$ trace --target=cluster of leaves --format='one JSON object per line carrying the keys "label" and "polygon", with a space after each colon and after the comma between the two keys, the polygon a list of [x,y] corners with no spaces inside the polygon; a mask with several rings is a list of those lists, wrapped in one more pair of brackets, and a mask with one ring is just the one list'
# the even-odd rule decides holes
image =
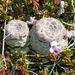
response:
{"label": "cluster of leaves", "polygon": [[73,51],[72,51],[68,49],[64,49],[62,53],[61,51],[61,55],[62,59],[61,64],[63,64],[69,66],[71,65],[71,56],[73,55]]}
{"label": "cluster of leaves", "polygon": [[42,71],[39,71],[39,75],[45,75],[45,74],[44,70],[40,70]]}
{"label": "cluster of leaves", "polygon": [[45,73],[45,71],[43,70],[39,70],[39,75],[43,75],[49,75],[49,70],[46,66],[45,70],[46,68],[46,74]]}
{"label": "cluster of leaves", "polygon": [[68,74],[66,75],[71,75],[75,74],[75,65],[74,67],[75,63],[75,59],[71,57],[73,56],[73,51],[68,49],[63,49],[65,50],[61,53],[62,61],[60,63],[61,65],[65,65],[64,66],[69,68],[69,72],[63,72],[62,75],[64,74],[64,75]]}
{"label": "cluster of leaves", "polygon": [[2,58],[0,56],[0,74],[4,73],[3,72],[4,66]]}
{"label": "cluster of leaves", "polygon": [[29,74],[28,70],[26,70],[24,66],[20,65],[19,64],[16,68],[16,74],[21,75],[25,75],[23,74],[28,75]]}
{"label": "cluster of leaves", "polygon": [[34,58],[32,60],[36,62],[38,62],[42,61],[41,56],[40,54],[36,54]]}
{"label": "cluster of leaves", "polygon": [[[50,17],[51,16],[51,17],[56,17],[56,12],[57,12],[57,10],[59,10],[60,9],[60,2],[61,0],[54,0],[54,1],[45,0],[43,1],[41,0],[39,1],[39,0],[22,0],[21,1],[20,0],[18,1],[18,0],[15,1],[15,0],[11,0],[14,3],[12,4],[13,14],[12,16],[16,18],[19,18],[21,15],[19,14],[23,13],[30,17],[30,16],[35,16],[38,19],[45,16],[45,17]],[[67,9],[67,6],[68,6],[68,2],[65,0],[65,9]],[[67,15],[67,13],[65,13]],[[71,4],[70,4],[71,7]],[[72,17],[73,17],[73,14]],[[55,8],[55,7],[57,7]],[[17,10],[16,9],[17,9]],[[14,16],[13,15],[14,15]]]}
{"label": "cluster of leaves", "polygon": [[64,72],[60,75],[74,75],[75,73],[75,72],[71,71],[70,73],[68,72]]}
{"label": "cluster of leaves", "polygon": [[58,55],[59,54],[56,54],[49,52],[48,55],[49,60],[52,61],[56,60],[56,59]]}
{"label": "cluster of leaves", "polygon": [[[73,75],[75,74],[75,72],[72,68],[69,72],[62,72],[61,75]],[[58,72],[56,72],[52,75],[60,75]]]}
{"label": "cluster of leaves", "polygon": [[1,74],[5,75],[6,71],[8,75],[9,74],[12,72],[10,72],[10,68],[8,67],[7,68],[6,70],[5,68],[6,66],[7,65],[8,66],[10,64],[10,61],[8,57],[6,57],[10,55],[10,53],[6,51],[5,54],[5,62],[6,60],[6,64],[7,63],[5,66],[4,60],[0,54],[0,74]]}
{"label": "cluster of leaves", "polygon": [[8,12],[6,10],[7,5],[9,5],[9,8],[7,9],[10,9],[11,1],[7,2],[5,0],[1,0],[0,3],[0,22],[4,22],[4,20],[11,20],[13,18],[10,16],[8,16]]}
{"label": "cluster of leaves", "polygon": [[[47,0],[43,0],[45,1],[39,0],[9,0],[8,2],[5,0],[1,0],[0,3],[0,12],[1,14],[0,15],[1,19],[0,20],[3,21],[6,19],[6,20],[17,19],[23,20],[26,21],[25,18],[24,20],[21,14],[22,14],[22,13],[27,15],[25,16],[31,17],[29,16],[34,16],[38,19],[45,16],[46,17],[53,17],[58,18],[56,17],[57,13],[56,15],[57,12],[60,8],[60,1],[62,0],[53,0],[55,1],[51,0],[53,1]],[[65,20],[70,22],[71,21],[72,23],[73,18],[73,10],[72,12],[73,9],[72,8],[71,1],[69,0],[70,1],[64,0],[65,2],[65,7],[64,5],[65,9],[65,13],[61,15],[65,18]],[[8,6],[7,12],[5,11],[7,4]],[[68,11],[68,16],[67,14]],[[70,14],[71,12],[72,14]],[[60,18],[62,18],[61,16]]]}
{"label": "cluster of leaves", "polygon": [[13,55],[12,52],[9,56],[10,63],[8,67],[11,68],[15,67],[16,73],[22,75],[20,74],[24,74],[28,75],[28,71],[26,70],[27,66],[26,62],[28,62],[28,60],[25,55],[26,55],[28,54],[24,51],[25,52],[21,51],[22,52],[15,51],[15,53]]}

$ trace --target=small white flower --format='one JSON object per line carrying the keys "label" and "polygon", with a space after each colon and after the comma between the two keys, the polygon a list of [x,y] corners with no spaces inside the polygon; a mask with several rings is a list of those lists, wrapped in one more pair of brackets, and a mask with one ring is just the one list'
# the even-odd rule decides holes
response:
{"label": "small white flower", "polygon": [[30,21],[27,21],[28,24],[31,25],[29,24],[34,24],[35,18],[36,17],[30,17]]}

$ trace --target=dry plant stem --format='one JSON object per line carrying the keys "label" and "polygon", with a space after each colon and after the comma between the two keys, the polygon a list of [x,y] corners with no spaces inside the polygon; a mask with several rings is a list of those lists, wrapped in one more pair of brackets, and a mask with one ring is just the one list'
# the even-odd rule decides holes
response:
{"label": "dry plant stem", "polygon": [[57,71],[57,65],[56,67],[56,73]]}
{"label": "dry plant stem", "polygon": [[29,72],[34,74],[37,75],[38,75],[38,74],[32,71],[29,71]]}
{"label": "dry plant stem", "polygon": [[[41,57],[47,57],[49,55],[41,55]],[[34,57],[36,55],[24,55],[26,56],[30,56]]]}
{"label": "dry plant stem", "polygon": [[[69,26],[73,26],[74,27],[74,34],[75,34],[75,8],[73,4],[73,0],[72,0],[72,6],[74,10],[74,21],[73,21],[73,24],[69,24],[63,21],[63,23],[69,25]],[[68,48],[72,47],[72,46],[74,47],[75,46],[75,37],[74,37],[74,42],[71,45],[68,46]],[[75,35],[74,36],[75,36]]]}
{"label": "dry plant stem", "polygon": [[68,44],[67,46],[69,46],[73,39],[73,37]]}
{"label": "dry plant stem", "polygon": [[[2,49],[2,56],[4,60],[5,65],[6,65],[4,53],[4,49],[5,45],[4,47],[5,43],[5,40],[3,40],[3,44]],[[6,25],[6,19],[5,22],[4,28],[5,30]],[[5,38],[5,31],[4,32],[3,39]]]}
{"label": "dry plant stem", "polygon": [[15,70],[14,65],[12,69],[13,70],[12,74],[13,73],[12,75],[15,75]]}
{"label": "dry plant stem", "polygon": [[[4,53],[4,49],[5,45],[4,47],[5,43],[5,40],[3,40],[2,52],[2,56],[4,60],[5,65],[6,65],[6,63]],[[5,19],[4,29],[6,29],[6,21]],[[5,30],[4,32],[3,39],[5,39]],[[6,11],[7,13],[7,9],[8,5],[6,5]],[[7,70],[7,66],[5,66],[5,70],[6,68]],[[8,3],[8,0],[7,1]]]}
{"label": "dry plant stem", "polygon": [[55,61],[52,69],[50,73],[48,74],[51,75],[55,67],[56,64]]}
{"label": "dry plant stem", "polygon": [[[2,41],[6,39],[9,35],[10,37],[10,34],[8,34]],[[1,41],[0,44],[2,45]]]}
{"label": "dry plant stem", "polygon": [[[69,25],[70,26],[74,26],[74,32],[75,30],[75,23],[71,24],[67,23],[63,21],[63,23]],[[73,46],[74,44],[75,46],[75,39],[74,37],[74,42],[70,45],[67,47],[69,48]],[[74,11],[74,13],[75,13],[75,12]],[[75,17],[74,16],[74,18],[75,18]],[[74,36],[75,36],[75,35],[74,34]]]}
{"label": "dry plant stem", "polygon": [[67,23],[63,21],[61,21],[65,24],[66,24],[70,26],[74,26],[75,25]]}
{"label": "dry plant stem", "polygon": [[44,68],[45,74],[46,75],[46,68]]}
{"label": "dry plant stem", "polygon": [[[57,66],[56,65],[58,65],[59,67],[65,71],[65,68],[61,66],[60,65],[59,63],[61,59],[60,58],[61,55],[58,56],[58,58],[55,60],[54,64],[53,64],[53,67],[52,70],[50,72],[49,75],[51,75],[53,71],[54,72],[54,69],[56,67],[56,72],[57,72]],[[60,59],[60,60],[59,60]],[[57,60],[57,61],[56,60]],[[59,60],[59,61],[58,60]]]}
{"label": "dry plant stem", "polygon": [[27,71],[28,69],[28,63],[27,65]]}
{"label": "dry plant stem", "polygon": [[9,36],[11,35],[9,34],[2,40],[4,40]]}

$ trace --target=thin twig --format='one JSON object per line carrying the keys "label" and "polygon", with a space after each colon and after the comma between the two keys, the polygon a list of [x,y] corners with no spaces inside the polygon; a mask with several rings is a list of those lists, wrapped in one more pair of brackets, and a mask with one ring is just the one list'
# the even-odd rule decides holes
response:
{"label": "thin twig", "polygon": [[68,44],[69,46],[70,44],[71,43],[73,39],[72,38]]}
{"label": "thin twig", "polygon": [[50,73],[48,74],[51,75],[53,71],[56,64],[55,61],[52,69]]}
{"label": "thin twig", "polygon": [[4,40],[11,34],[9,34],[2,40]]}
{"label": "thin twig", "polygon": [[45,75],[46,75],[46,66],[44,69],[45,73]]}
{"label": "thin twig", "polygon": [[[41,55],[41,57],[47,57],[49,55]],[[33,55],[24,55],[27,56],[35,56],[37,54]]]}
{"label": "thin twig", "polygon": [[50,61],[42,62],[32,62],[28,61],[24,63],[29,64],[41,64],[41,63],[45,64],[49,62]]}
{"label": "thin twig", "polygon": [[[7,69],[7,67],[4,54],[4,50],[5,44],[5,40],[3,40],[2,52],[2,56],[5,64],[5,69]],[[4,29],[6,29],[6,21],[5,19]],[[4,32],[3,39],[5,39],[5,30]],[[6,5],[6,11],[7,13],[7,9],[8,5]],[[8,0],[7,1],[8,3]]]}
{"label": "thin twig", "polygon": [[37,75],[38,75],[38,74],[32,71],[29,71],[29,72],[34,74]]}
{"label": "thin twig", "polygon": [[74,26],[75,25],[67,23],[63,21],[61,21],[65,24],[66,24],[70,26]]}
{"label": "thin twig", "polygon": [[58,64],[57,65],[61,68],[66,72],[64,67],[63,67]]}

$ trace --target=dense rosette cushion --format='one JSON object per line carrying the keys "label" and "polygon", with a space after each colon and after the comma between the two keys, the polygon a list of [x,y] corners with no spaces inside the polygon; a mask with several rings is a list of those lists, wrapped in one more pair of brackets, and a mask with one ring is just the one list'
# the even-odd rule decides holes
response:
{"label": "dense rosette cushion", "polygon": [[6,39],[6,44],[13,48],[16,47],[24,47],[26,44],[29,33],[29,29],[26,22],[18,20],[11,20],[11,22],[10,20],[6,26],[6,36],[9,35]]}
{"label": "dense rosette cushion", "polygon": [[32,48],[33,49],[35,53],[43,54],[44,55],[48,54],[50,47],[50,42],[52,41],[56,41],[59,43],[57,45],[62,48],[62,47],[66,47],[68,42],[65,38],[64,40],[65,33],[66,35],[66,30],[63,25],[60,21],[54,18],[43,18],[39,20],[38,20],[35,26],[33,26],[30,32],[30,37],[31,35],[30,41]]}

